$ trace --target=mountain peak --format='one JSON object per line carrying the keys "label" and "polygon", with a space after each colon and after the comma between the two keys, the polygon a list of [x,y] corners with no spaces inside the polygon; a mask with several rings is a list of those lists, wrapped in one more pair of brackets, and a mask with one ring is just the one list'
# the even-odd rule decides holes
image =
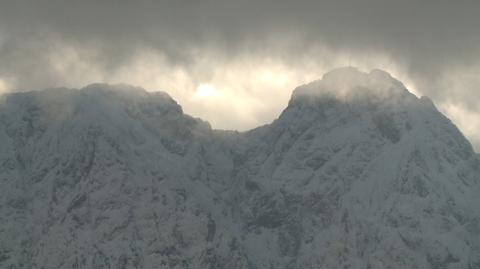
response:
{"label": "mountain peak", "polygon": [[398,97],[413,96],[405,87],[401,82],[391,76],[388,72],[378,69],[374,69],[369,72],[364,72],[354,67],[341,67],[326,73],[321,79],[299,87],[295,90],[292,99],[302,96],[313,97],[320,97],[329,96],[344,101],[350,101],[353,99],[357,100],[363,96],[370,98],[374,97],[383,101],[391,99],[398,99]]}
{"label": "mountain peak", "polygon": [[358,69],[359,68],[349,66],[345,66],[345,67],[334,68],[323,75],[323,79],[327,79],[331,77],[350,77],[361,76],[365,74],[365,73]]}
{"label": "mountain peak", "polygon": [[89,91],[113,91],[129,93],[146,93],[146,90],[140,87],[138,87],[127,84],[120,83],[120,84],[99,83],[92,83],[82,88],[82,90]]}
{"label": "mountain peak", "polygon": [[373,69],[369,72],[365,72],[355,67],[349,66],[347,67],[342,67],[336,68],[324,74],[322,80],[328,81],[340,79],[343,80],[347,79],[352,80],[363,80],[367,78],[378,81],[398,81],[392,77],[391,74],[384,70],[380,69]]}
{"label": "mountain peak", "polygon": [[129,101],[139,100],[155,102],[176,107],[181,110],[180,106],[177,103],[170,95],[165,92],[161,91],[150,92],[141,87],[121,83],[119,84],[98,83],[94,83],[86,86],[80,89],[80,93],[87,95],[92,95],[100,98],[105,97],[109,98],[114,97]]}

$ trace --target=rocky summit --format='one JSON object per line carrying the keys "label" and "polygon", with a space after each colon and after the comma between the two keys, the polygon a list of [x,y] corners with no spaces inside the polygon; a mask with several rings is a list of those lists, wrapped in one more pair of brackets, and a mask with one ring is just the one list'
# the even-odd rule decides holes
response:
{"label": "rocky summit", "polygon": [[448,118],[442,115],[427,97],[418,98],[385,71],[377,70],[365,73],[353,68],[340,68],[327,73],[322,79],[296,88],[287,108],[270,124],[245,132],[213,130],[207,122],[184,114],[181,107],[164,92],[150,92],[126,85],[93,84],[82,89],[53,89],[2,95],[0,102],[0,268],[259,268],[433,268],[480,268],[480,161],[470,144]]}

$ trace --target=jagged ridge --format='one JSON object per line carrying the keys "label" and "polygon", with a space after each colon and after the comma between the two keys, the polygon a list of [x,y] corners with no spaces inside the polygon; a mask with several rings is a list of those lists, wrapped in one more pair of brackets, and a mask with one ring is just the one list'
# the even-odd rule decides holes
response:
{"label": "jagged ridge", "polygon": [[327,73],[323,79],[297,88],[288,106],[274,123],[243,133],[212,130],[207,123],[184,114],[178,104],[165,93],[150,93],[125,85],[94,84],[81,90],[56,89],[40,92],[20,93],[4,96],[0,108],[0,189],[2,198],[0,232],[0,266],[26,268],[370,268],[478,268],[480,264],[480,219],[479,198],[480,164],[469,143],[451,122],[440,113],[428,98],[419,99],[408,92],[402,84],[383,71],[364,73],[352,68],[344,68]]}

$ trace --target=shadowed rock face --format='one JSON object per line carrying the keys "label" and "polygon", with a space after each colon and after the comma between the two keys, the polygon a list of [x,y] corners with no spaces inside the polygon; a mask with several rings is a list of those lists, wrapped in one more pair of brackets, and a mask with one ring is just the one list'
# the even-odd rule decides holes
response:
{"label": "shadowed rock face", "polygon": [[329,72],[323,79],[297,88],[288,106],[275,122],[244,133],[212,130],[207,122],[183,114],[181,107],[165,93],[150,93],[125,85],[94,84],[80,90],[58,89],[5,95],[0,102],[0,268],[480,268],[480,161],[468,142],[452,123],[440,113],[427,98],[419,99],[407,91],[402,84],[379,69],[366,74],[350,67]]}

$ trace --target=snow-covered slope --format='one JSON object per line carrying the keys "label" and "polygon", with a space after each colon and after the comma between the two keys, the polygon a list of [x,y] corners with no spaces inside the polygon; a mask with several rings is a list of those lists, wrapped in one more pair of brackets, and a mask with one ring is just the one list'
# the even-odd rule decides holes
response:
{"label": "snow-covered slope", "polygon": [[94,84],[80,90],[58,89],[5,95],[0,101],[0,268],[480,268],[480,163],[469,143],[451,122],[440,113],[428,98],[418,98],[408,92],[402,84],[381,70],[364,73],[352,68],[341,68],[326,74],[323,79],[296,88],[288,106],[274,123],[244,133],[212,130],[207,123],[184,114],[180,106],[165,93],[151,93],[125,85]]}

